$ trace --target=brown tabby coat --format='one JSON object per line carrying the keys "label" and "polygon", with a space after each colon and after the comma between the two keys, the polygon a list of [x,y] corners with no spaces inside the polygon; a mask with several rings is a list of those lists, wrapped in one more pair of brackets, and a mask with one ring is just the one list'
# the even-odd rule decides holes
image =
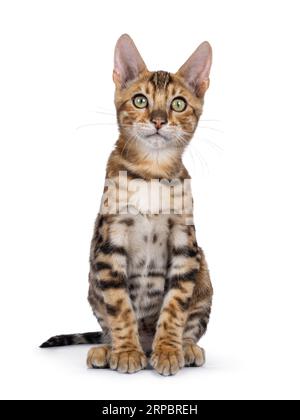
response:
{"label": "brown tabby coat", "polygon": [[[198,246],[190,208],[178,214],[175,207],[176,193],[173,192],[169,214],[161,211],[154,214],[144,209],[145,195],[137,195],[139,199],[134,205],[135,213],[107,212],[103,209],[108,204],[111,193],[106,185],[101,209],[96,221],[90,256],[89,301],[103,331],[102,336],[89,333],[84,335],[57,337],[50,339],[44,346],[91,342],[101,342],[100,346],[89,350],[87,362],[90,368],[110,367],[121,372],[135,372],[147,366],[147,355],[151,354],[150,363],[157,372],[164,375],[174,374],[182,367],[191,365],[202,366],[204,362],[204,351],[196,344],[206,330],[209,319],[212,299],[212,289],[207,266],[203,252]],[[182,155],[195,130],[202,111],[204,94],[209,84],[209,71],[211,63],[211,50],[208,43],[203,43],[175,75],[161,71],[149,72],[129,35],[123,35],[116,45],[114,79],[116,86],[115,101],[120,132],[120,136],[108,161],[106,178],[117,187],[116,199],[120,209],[120,197],[127,193],[125,205],[132,204],[133,193],[127,188],[126,181],[139,179],[150,184],[152,179],[177,180],[180,186],[190,177],[182,162]],[[178,113],[170,106],[175,98],[183,98],[187,107]],[[147,100],[147,106],[141,109],[134,106],[135,95],[143,95]],[[183,194],[191,195],[188,188]]]}

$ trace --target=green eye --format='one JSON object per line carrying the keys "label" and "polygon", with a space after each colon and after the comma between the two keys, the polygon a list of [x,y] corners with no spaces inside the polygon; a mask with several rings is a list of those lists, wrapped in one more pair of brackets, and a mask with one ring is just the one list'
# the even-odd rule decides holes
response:
{"label": "green eye", "polygon": [[187,105],[186,101],[182,98],[175,98],[172,102],[171,107],[174,111],[178,112],[182,112],[186,109]]}
{"label": "green eye", "polygon": [[133,98],[133,102],[136,107],[140,109],[146,108],[148,106],[148,102],[147,98],[143,95],[137,95]]}

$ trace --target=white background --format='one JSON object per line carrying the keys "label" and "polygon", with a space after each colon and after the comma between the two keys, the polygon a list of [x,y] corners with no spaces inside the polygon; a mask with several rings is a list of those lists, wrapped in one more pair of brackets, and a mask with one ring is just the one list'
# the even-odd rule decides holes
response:
{"label": "white background", "polygon": [[[0,122],[1,219],[0,372],[1,398],[44,399],[60,398],[129,399],[284,399],[299,398],[300,351],[299,328],[300,271],[299,266],[299,150],[299,73],[299,14],[297,1],[217,1],[209,0],[95,1],[2,1],[0,8]],[[207,352],[207,366],[202,369],[185,369],[174,377],[164,378],[149,370],[130,376],[108,371],[90,371],[85,368],[86,346],[41,351],[37,346],[53,334],[97,330],[97,324],[86,301],[89,245],[103,186],[106,160],[117,137],[113,104],[112,61],[114,45],[118,37],[127,31],[134,39],[150,69],[176,71],[201,41],[208,40],[213,46],[214,60],[203,120],[185,160],[192,174],[199,242],[207,254],[215,290],[214,307],[208,333],[202,342]]]}

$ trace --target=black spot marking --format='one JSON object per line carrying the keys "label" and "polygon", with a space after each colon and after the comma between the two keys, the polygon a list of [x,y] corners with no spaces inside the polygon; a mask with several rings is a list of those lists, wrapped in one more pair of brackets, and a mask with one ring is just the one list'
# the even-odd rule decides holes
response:
{"label": "black spot marking", "polygon": [[96,257],[103,242],[103,239],[102,235],[99,235],[99,236],[95,238],[95,242],[94,255]]}
{"label": "black spot marking", "polygon": [[[130,275],[129,279],[132,280],[137,279],[135,278],[139,278],[142,276],[139,274],[133,274],[131,275]],[[137,287],[139,287],[139,285],[134,286]]]}
{"label": "black spot marking", "polygon": [[160,290],[150,290],[147,292],[147,296],[150,298],[159,297],[163,295],[163,292]]}
{"label": "black spot marking", "polygon": [[207,321],[206,320],[202,320],[201,319],[200,324],[203,330],[206,330],[207,328]]}
{"label": "black spot marking", "polygon": [[96,238],[96,243],[99,244],[101,244],[103,241],[103,237],[104,236],[100,235]]}
{"label": "black spot marking", "polygon": [[119,315],[121,308],[120,310],[120,306],[116,305],[106,304],[106,310],[108,315],[115,317]]}
{"label": "black spot marking", "polygon": [[148,273],[148,277],[164,277],[165,275],[165,274],[161,272],[151,271]]}
{"label": "black spot marking", "polygon": [[155,244],[157,242],[158,238],[157,234],[154,234],[153,237],[153,244]]}
{"label": "black spot marking", "polygon": [[111,254],[119,254],[125,256],[127,255],[127,253],[124,247],[122,247],[116,246],[108,242],[103,243],[105,244],[100,245],[99,250],[99,252],[101,252],[106,255]]}
{"label": "black spot marking", "polygon": [[193,320],[197,318],[200,318],[200,314],[201,316],[200,312],[197,312],[190,314],[188,320],[188,322]]}
{"label": "black spot marking", "polygon": [[138,264],[137,267],[139,268],[143,268],[145,266],[146,262],[144,259],[141,259]]}
{"label": "black spot marking", "polygon": [[168,220],[168,228],[171,230],[174,226],[174,222],[170,217]]}
{"label": "black spot marking", "polygon": [[130,292],[137,291],[140,289],[140,284],[130,284],[128,288]]}
{"label": "black spot marking", "polygon": [[170,278],[171,287],[174,288],[181,288],[181,283],[184,282],[195,282],[196,275],[198,272],[198,270],[194,269],[196,270],[192,270],[189,272],[182,274],[175,275]]}
{"label": "black spot marking", "polygon": [[99,262],[94,264],[93,268],[95,271],[99,271],[107,269],[111,270],[112,268],[111,264],[110,264],[103,262]]}
{"label": "black spot marking", "polygon": [[97,280],[96,282],[96,286],[100,288],[102,291],[110,289],[124,289],[126,288],[125,279],[123,278],[115,280]]}
{"label": "black spot marking", "polygon": [[153,260],[151,260],[148,265],[148,268],[151,270],[155,269],[156,267],[155,261]]}
{"label": "black spot marking", "polygon": [[101,228],[103,225],[104,221],[104,217],[102,215],[99,219],[98,224],[98,228]]}
{"label": "black spot marking", "polygon": [[124,219],[119,222],[120,224],[124,224],[129,227],[134,225],[134,220],[130,218],[125,218],[127,219]]}
{"label": "black spot marking", "polygon": [[177,317],[176,311],[170,308],[166,307],[167,308],[163,308],[163,312],[165,312],[169,314],[169,316],[170,314],[172,318],[176,319]]}
{"label": "black spot marking", "polygon": [[131,294],[130,292],[130,297],[133,303],[137,298],[137,295]]}
{"label": "black spot marking", "polygon": [[173,248],[172,250],[172,254],[175,256],[181,256],[192,257],[196,257],[198,253],[197,249],[192,248],[187,246],[183,247]]}
{"label": "black spot marking", "polygon": [[170,280],[167,278],[165,282],[164,289],[164,294],[166,294],[170,287]]}
{"label": "black spot marking", "polygon": [[179,297],[175,297],[175,299],[179,305],[181,310],[184,311],[185,311],[189,308],[190,300],[191,299],[184,300]]}
{"label": "black spot marking", "polygon": [[111,276],[114,278],[120,278],[125,275],[121,272],[114,270],[116,271],[111,271]]}
{"label": "black spot marking", "polygon": [[198,326],[192,325],[187,325],[185,328],[184,332],[187,332],[192,330],[196,328]]}

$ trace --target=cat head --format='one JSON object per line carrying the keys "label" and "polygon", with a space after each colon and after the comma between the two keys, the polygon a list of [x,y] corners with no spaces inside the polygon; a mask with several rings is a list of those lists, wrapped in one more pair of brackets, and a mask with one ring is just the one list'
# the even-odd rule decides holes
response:
{"label": "cat head", "polygon": [[202,43],[180,69],[174,74],[163,71],[152,72],[148,70],[132,39],[127,35],[122,35],[117,42],[115,50],[113,79],[116,87],[115,101],[120,132],[123,138],[134,143],[135,147],[147,151],[158,151],[174,149],[181,150],[186,146],[192,137],[202,111],[204,95],[209,85],[209,75],[212,59],[211,45],[207,42]]}

